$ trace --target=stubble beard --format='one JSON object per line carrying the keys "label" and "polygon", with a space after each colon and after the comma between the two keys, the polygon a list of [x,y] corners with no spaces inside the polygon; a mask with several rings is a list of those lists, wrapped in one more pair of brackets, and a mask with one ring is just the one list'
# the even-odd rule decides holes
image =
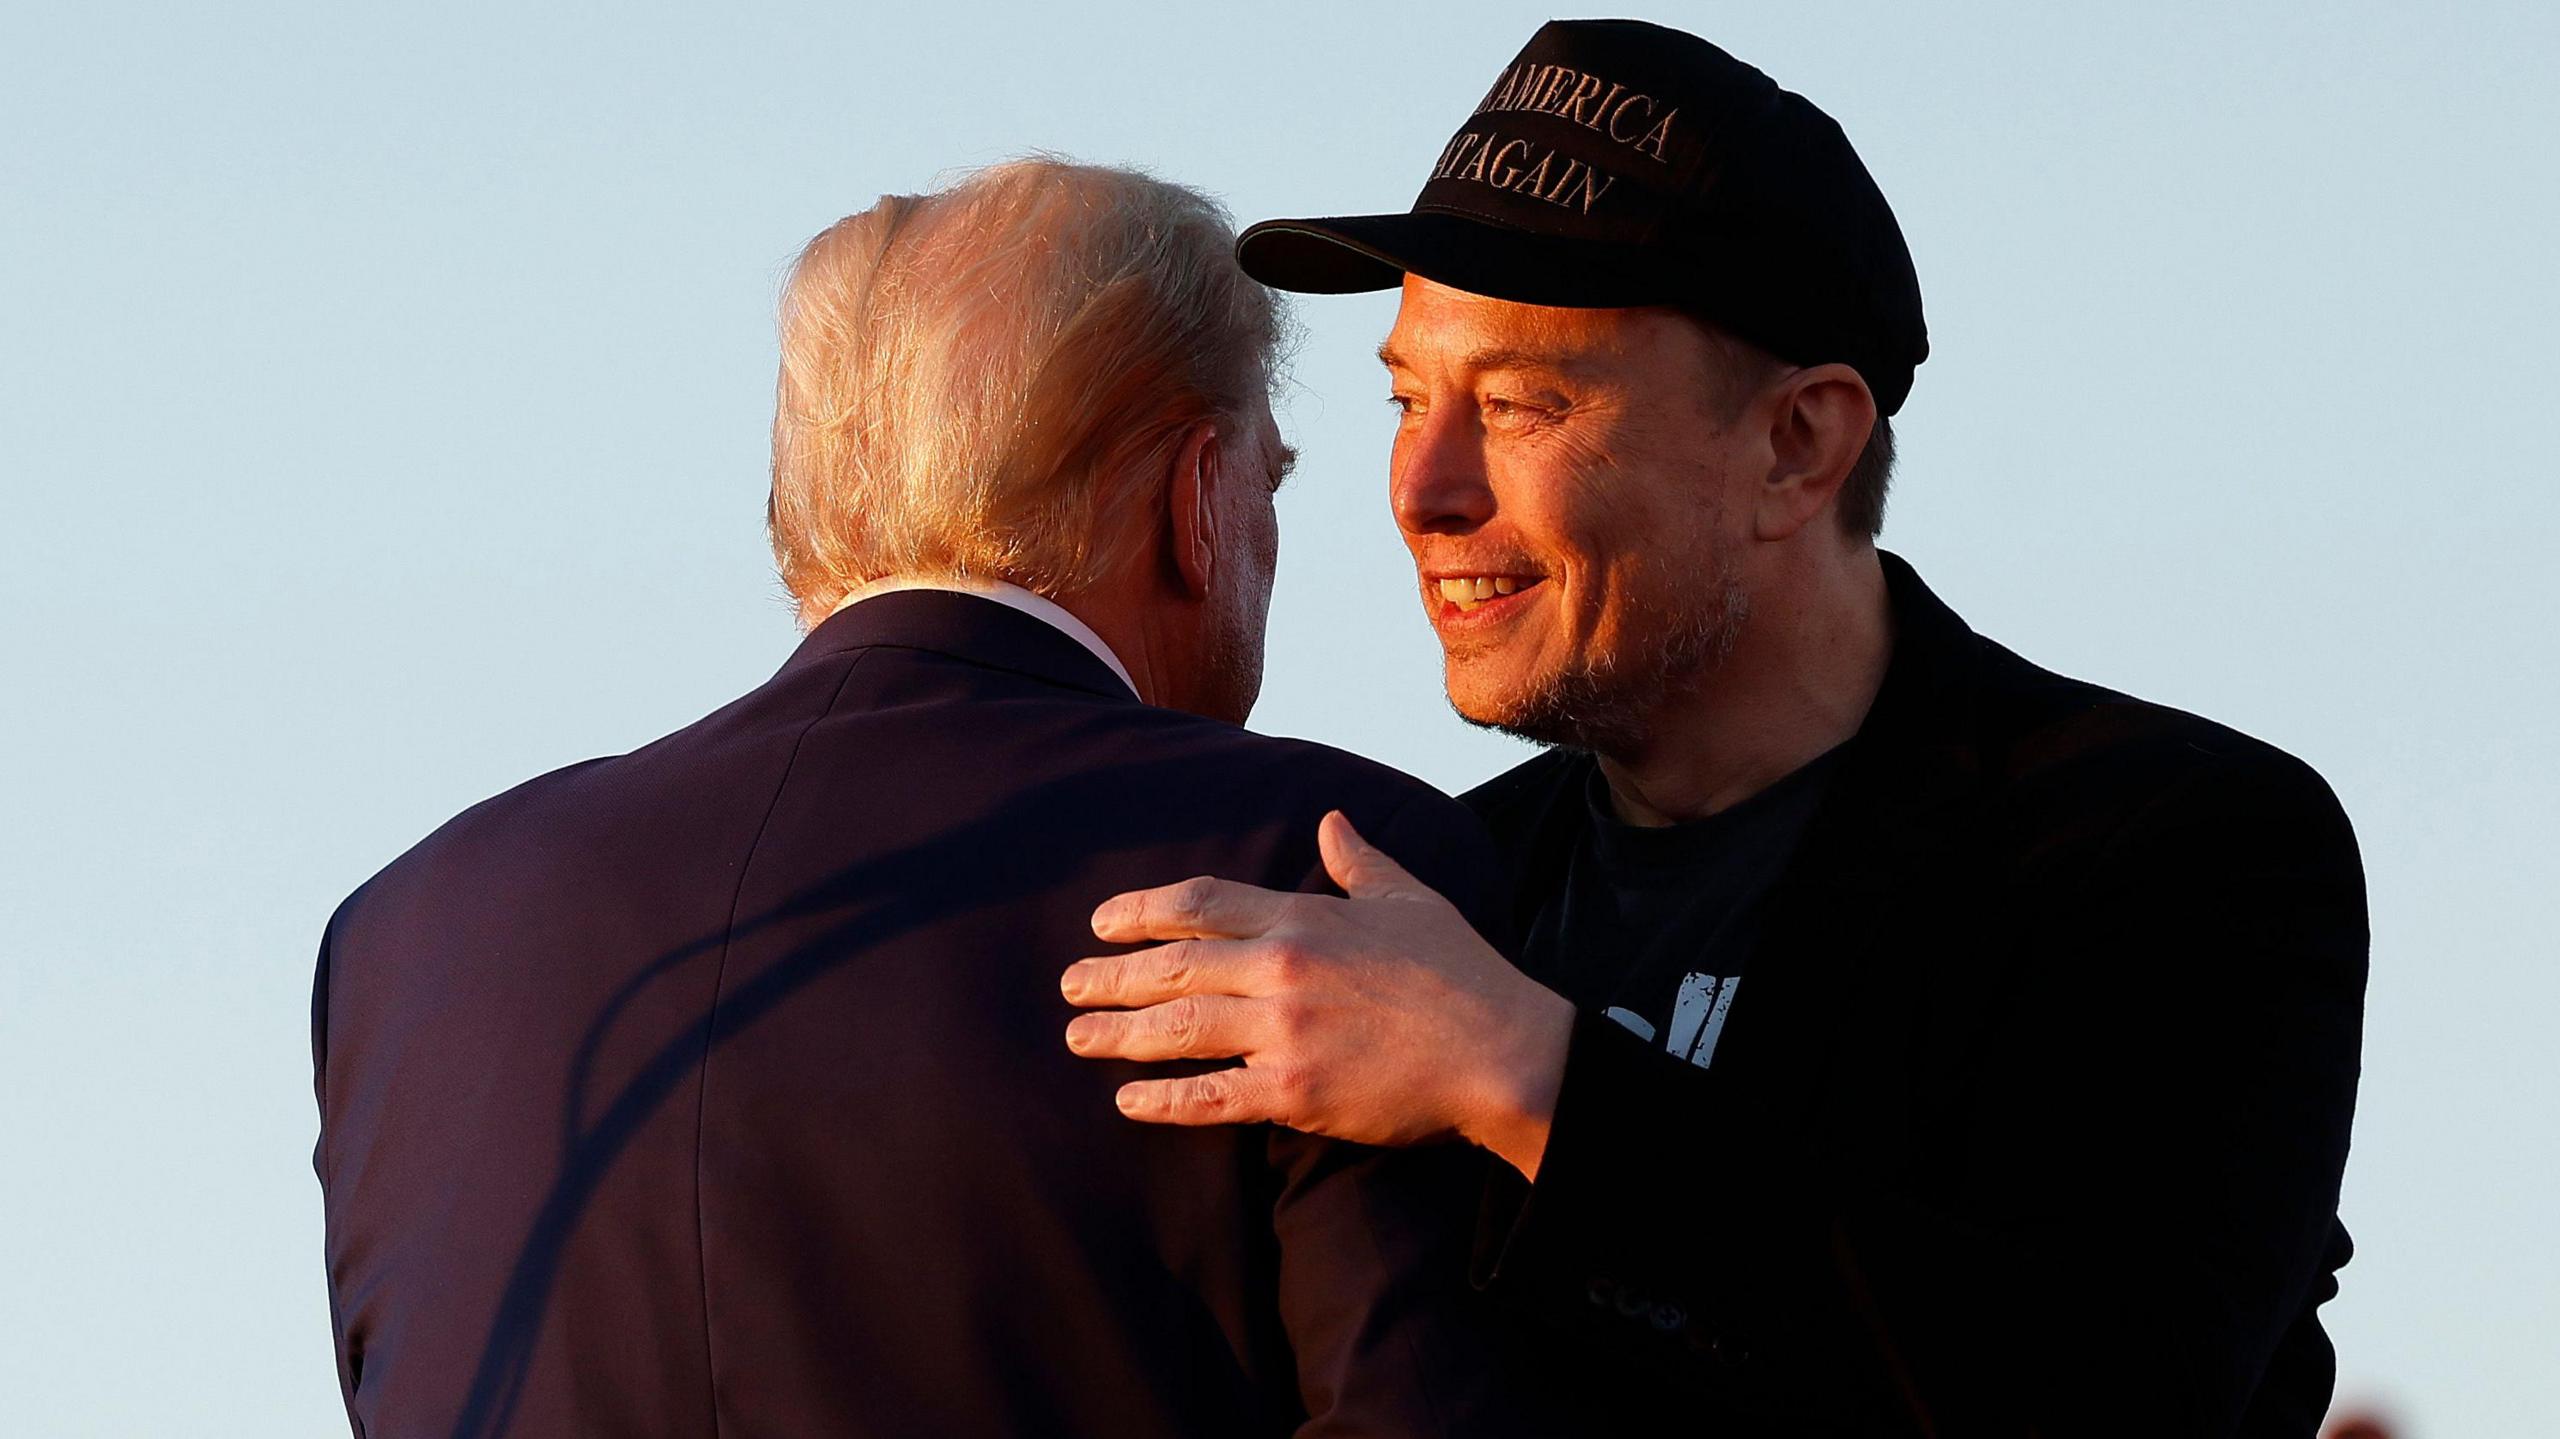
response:
{"label": "stubble beard", "polygon": [[1484,715],[1456,711],[1465,722],[1548,746],[1579,749],[1614,758],[1631,756],[1643,749],[1652,719],[1666,704],[1698,691],[1731,656],[1749,614],[1749,596],[1722,546],[1716,546],[1709,603],[1683,609],[1669,633],[1653,643],[1612,655],[1587,656],[1537,681]]}

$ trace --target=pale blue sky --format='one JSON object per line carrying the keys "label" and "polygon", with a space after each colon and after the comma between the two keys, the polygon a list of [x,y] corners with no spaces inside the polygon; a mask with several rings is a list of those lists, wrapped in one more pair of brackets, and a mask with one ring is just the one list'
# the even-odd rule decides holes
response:
{"label": "pale blue sky", "polygon": [[[760,535],[776,280],[806,236],[879,195],[1034,146],[1150,168],[1222,194],[1241,217],[1403,207],[1450,129],[1546,11],[1512,4],[1015,8],[959,3],[893,6],[17,6],[0,23],[0,836],[1,1388],[20,1434],[341,1433],[323,1308],[305,1010],[313,942],[337,898],[455,809],[538,771],[646,741],[753,685],[794,643]],[[1643,13],[1715,38],[1840,117],[1899,211],[1923,278],[1935,348],[1911,399],[1887,540],[1977,627],[2046,665],[2215,716],[2299,753],[2331,778],[2364,838],[2376,934],[2365,1082],[2345,1212],[2361,1248],[2329,1313],[2348,1395],[2384,1395],[2439,1437],[2558,1433],[2560,1098],[2554,623],[2552,408],[2560,318],[2560,29],[2548,5],[2043,5],[1671,5]],[[1285,421],[1305,458],[1282,508],[1286,540],[1261,728],[1331,740],[1461,788],[1521,753],[1450,719],[1382,497],[1388,413],[1372,359],[1391,300],[1314,301]],[[2167,953],[2126,1003],[2212,1003],[2213,978]]]}

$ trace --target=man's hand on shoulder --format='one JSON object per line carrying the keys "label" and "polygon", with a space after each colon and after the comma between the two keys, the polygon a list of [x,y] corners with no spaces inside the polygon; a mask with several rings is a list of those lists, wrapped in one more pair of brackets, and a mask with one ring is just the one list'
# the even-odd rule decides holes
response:
{"label": "man's hand on shoulder", "polygon": [[1130,953],[1078,961],[1061,978],[1067,1000],[1095,1012],[1076,1017],[1067,1030],[1068,1047],[1083,1057],[1152,1061],[1241,1057],[1243,1068],[1126,1084],[1117,1095],[1121,1110],[1137,1120],[1190,1125],[1267,1121],[1362,1144],[1405,1145],[1457,1137],[1490,1149],[1533,1178],[1544,1150],[1574,1015],[1571,1003],[1522,974],[1476,933],[1458,909],[1369,843],[1337,811],[1324,819],[1318,841],[1326,868],[1347,898],[1280,892],[1209,878],[1115,896],[1096,909],[1092,928],[1103,941],[1153,945]]}

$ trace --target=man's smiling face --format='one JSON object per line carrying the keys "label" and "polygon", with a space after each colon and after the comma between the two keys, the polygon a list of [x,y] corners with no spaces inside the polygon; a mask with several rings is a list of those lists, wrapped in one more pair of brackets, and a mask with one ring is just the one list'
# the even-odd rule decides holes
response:
{"label": "man's smiling face", "polygon": [[1637,742],[1654,707],[1705,679],[1736,637],[1748,606],[1738,560],[1749,532],[1749,497],[1734,492],[1748,448],[1726,416],[1736,359],[1698,324],[1666,309],[1554,309],[1486,298],[1408,276],[1397,321],[1381,351],[1400,418],[1390,469],[1392,507],[1417,567],[1424,606],[1443,644],[1449,700],[1464,719],[1538,740],[1612,752]]}

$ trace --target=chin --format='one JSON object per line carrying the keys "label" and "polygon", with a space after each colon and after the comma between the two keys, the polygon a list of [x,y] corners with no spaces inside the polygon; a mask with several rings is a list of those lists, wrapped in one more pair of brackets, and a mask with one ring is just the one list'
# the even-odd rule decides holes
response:
{"label": "chin", "polygon": [[1540,744],[1616,755],[1640,747],[1652,686],[1626,683],[1626,676],[1598,670],[1566,671],[1526,677],[1471,674],[1453,662],[1446,672],[1447,695],[1453,710],[1467,723]]}
{"label": "chin", "polygon": [[1446,695],[1453,711],[1468,724],[1548,745],[1579,745],[1579,734],[1574,726],[1561,723],[1553,705],[1543,701],[1549,688],[1528,683],[1495,681],[1491,676],[1471,676],[1452,665],[1445,676]]}
{"label": "chin", "polygon": [[1516,705],[1523,687],[1515,683],[1505,683],[1480,671],[1482,667],[1451,660],[1444,665],[1444,690],[1452,709],[1470,724],[1499,728],[1504,718]]}

